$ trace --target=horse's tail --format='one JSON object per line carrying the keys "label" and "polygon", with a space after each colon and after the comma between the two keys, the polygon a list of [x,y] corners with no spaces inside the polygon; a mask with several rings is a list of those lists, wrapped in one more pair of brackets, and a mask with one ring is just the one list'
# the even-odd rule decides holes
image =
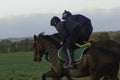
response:
{"label": "horse's tail", "polygon": [[117,59],[120,61],[120,49],[118,50],[116,50],[104,47],[96,47],[102,50],[106,51],[110,54],[111,54]]}

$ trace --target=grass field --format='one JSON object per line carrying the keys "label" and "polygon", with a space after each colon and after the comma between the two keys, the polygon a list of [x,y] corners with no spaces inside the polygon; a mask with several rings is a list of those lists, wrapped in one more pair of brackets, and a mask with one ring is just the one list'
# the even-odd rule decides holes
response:
{"label": "grass field", "polygon": [[48,63],[44,61],[43,61],[39,63],[40,62],[34,62],[33,59],[33,54],[31,53],[24,53],[20,52],[22,53],[18,53],[4,54],[0,54],[0,80],[40,80],[40,77],[43,72],[47,70],[48,70],[48,65],[47,67]]}
{"label": "grass field", "polygon": [[[47,72],[49,69],[49,63],[43,59],[43,61],[41,62],[34,62],[33,59],[33,53],[31,52],[27,53],[21,52],[17,53],[13,53],[5,54],[0,54],[0,80],[41,80],[41,77],[42,73]],[[81,78],[78,80],[90,80],[87,78]],[[68,80],[65,78],[61,79],[64,80]],[[46,80],[50,80],[52,79],[48,79]],[[77,80],[79,79],[74,79]]]}

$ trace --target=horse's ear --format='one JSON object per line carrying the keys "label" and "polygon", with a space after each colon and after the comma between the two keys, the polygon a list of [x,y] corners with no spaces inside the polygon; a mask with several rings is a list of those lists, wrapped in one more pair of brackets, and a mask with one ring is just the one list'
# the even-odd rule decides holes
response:
{"label": "horse's ear", "polygon": [[34,40],[36,40],[37,36],[35,34],[34,36]]}

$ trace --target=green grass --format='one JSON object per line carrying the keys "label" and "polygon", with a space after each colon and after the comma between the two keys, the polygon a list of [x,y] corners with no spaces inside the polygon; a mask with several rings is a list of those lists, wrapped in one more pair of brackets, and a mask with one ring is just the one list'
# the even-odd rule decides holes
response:
{"label": "green grass", "polygon": [[[14,53],[4,54],[0,54],[0,80],[41,80],[41,75],[45,72],[46,72],[50,69],[49,67],[49,63],[44,59],[43,58],[42,62],[34,62],[33,59],[33,53],[31,52],[27,53],[23,52],[18,52],[20,53]],[[77,80],[89,80],[89,78],[80,78],[78,79],[74,79]],[[65,78],[61,79],[64,80],[68,80]],[[48,79],[46,80],[50,80],[52,79]]]}
{"label": "green grass", "polygon": [[33,59],[33,54],[31,53],[24,53],[20,52],[22,53],[16,53],[4,54],[0,54],[0,80],[40,80],[40,77],[42,73],[49,69],[47,65],[49,64],[44,60],[41,62],[34,62]]}

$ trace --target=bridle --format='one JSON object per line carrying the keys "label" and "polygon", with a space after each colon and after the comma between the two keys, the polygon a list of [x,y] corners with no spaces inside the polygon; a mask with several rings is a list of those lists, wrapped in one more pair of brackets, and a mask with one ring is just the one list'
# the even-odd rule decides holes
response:
{"label": "bridle", "polygon": [[39,50],[38,53],[41,58],[43,57],[44,54],[45,56],[45,58],[48,62],[49,60],[48,53],[54,50],[56,48],[51,48],[46,50],[43,44],[41,43],[39,42],[41,42],[40,39],[41,38],[43,38],[51,42],[52,43],[58,48],[60,46],[58,44],[60,43],[54,39],[50,36],[46,35],[41,35],[43,36],[38,36],[34,39],[37,39],[35,40],[34,41],[34,47],[36,50],[37,51],[37,47],[35,47],[37,43],[36,40],[39,40],[38,41],[39,43],[38,44],[39,48],[38,49]]}

